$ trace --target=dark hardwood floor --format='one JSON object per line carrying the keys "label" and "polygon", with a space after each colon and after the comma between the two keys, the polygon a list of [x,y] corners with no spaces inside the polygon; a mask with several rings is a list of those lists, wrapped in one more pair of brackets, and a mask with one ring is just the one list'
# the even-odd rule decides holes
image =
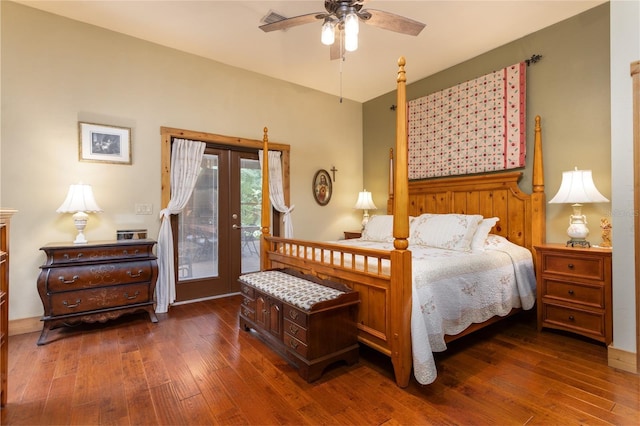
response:
{"label": "dark hardwood floor", "polygon": [[239,296],[172,307],[169,315],[161,315],[159,324],[152,324],[146,315],[133,315],[104,324],[84,325],[51,333],[52,343],[37,347],[38,332],[9,337],[9,375],[8,404],[2,411],[1,425],[76,424],[138,424],[357,424],[361,425],[430,424],[542,424],[546,425],[599,424],[634,425],[640,423],[640,376],[607,368],[606,347],[597,343],[552,331],[537,332],[533,313],[524,313],[451,344],[448,351],[437,355],[439,374],[435,383],[423,387],[413,380],[407,389],[399,389],[393,380],[390,359],[362,346],[360,362],[350,367],[342,364],[330,368],[319,381],[309,384],[301,379],[294,368],[266,347],[254,334],[238,330]]}

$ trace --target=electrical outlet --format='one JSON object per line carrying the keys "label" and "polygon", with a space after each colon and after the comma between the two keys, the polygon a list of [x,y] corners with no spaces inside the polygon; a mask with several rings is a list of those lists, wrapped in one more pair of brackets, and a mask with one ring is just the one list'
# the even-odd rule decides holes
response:
{"label": "electrical outlet", "polygon": [[135,206],[135,214],[140,215],[151,215],[153,212],[153,205],[149,203],[136,203]]}

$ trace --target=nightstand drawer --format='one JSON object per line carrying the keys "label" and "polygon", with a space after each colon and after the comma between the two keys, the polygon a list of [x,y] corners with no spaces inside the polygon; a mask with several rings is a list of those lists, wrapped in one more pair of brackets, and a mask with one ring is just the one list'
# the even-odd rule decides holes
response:
{"label": "nightstand drawer", "polygon": [[604,280],[604,266],[602,257],[591,257],[587,256],[583,253],[578,253],[575,255],[566,255],[554,253],[552,254],[547,254],[543,256],[542,270],[543,274],[550,273],[558,274],[567,276],[599,280]]}
{"label": "nightstand drawer", "polygon": [[599,313],[584,311],[573,309],[563,306],[559,306],[551,304],[544,304],[544,322],[549,325],[555,325],[560,326],[565,329],[571,329],[582,334],[593,334],[599,336],[605,336],[605,323],[603,313]]}
{"label": "nightstand drawer", "polygon": [[544,289],[543,297],[556,299],[600,308],[604,308],[604,290],[603,286],[599,285],[590,286],[576,283],[558,281],[550,279],[545,279],[543,285]]}

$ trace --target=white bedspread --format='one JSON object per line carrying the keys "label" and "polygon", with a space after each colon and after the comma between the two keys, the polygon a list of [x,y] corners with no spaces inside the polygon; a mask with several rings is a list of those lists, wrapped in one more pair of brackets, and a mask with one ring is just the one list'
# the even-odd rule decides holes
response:
{"label": "white bedspread", "polygon": [[[413,259],[413,287],[411,329],[414,374],[419,384],[433,383],[437,375],[433,352],[445,351],[446,347],[444,336],[458,334],[471,324],[483,322],[496,315],[505,316],[514,308],[532,309],[536,296],[536,284],[532,256],[529,250],[514,244],[499,236],[490,235],[485,246],[485,251],[473,252],[464,252],[410,245]],[[391,243],[382,243],[354,239],[341,241],[341,244],[389,250],[393,248]]]}

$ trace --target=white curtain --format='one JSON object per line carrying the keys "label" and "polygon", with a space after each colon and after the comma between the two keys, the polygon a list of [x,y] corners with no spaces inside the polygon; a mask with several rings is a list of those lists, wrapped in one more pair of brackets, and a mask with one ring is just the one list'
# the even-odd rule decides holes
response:
{"label": "white curtain", "polygon": [[[268,154],[269,176],[269,191],[271,204],[279,212],[284,213],[283,219],[284,227],[284,238],[293,238],[293,226],[290,213],[292,212],[295,206],[287,207],[285,203],[281,161],[281,151],[269,151]],[[262,167],[263,150],[259,150],[259,155],[260,163]]]}
{"label": "white curtain", "polygon": [[173,237],[170,216],[181,212],[190,198],[193,191],[200,168],[206,144],[201,142],[181,139],[175,139],[172,147],[170,179],[171,191],[171,198],[167,207],[160,212],[161,223],[157,245],[159,274],[156,287],[156,313],[166,313],[170,304],[174,303],[176,298],[175,281]]}

